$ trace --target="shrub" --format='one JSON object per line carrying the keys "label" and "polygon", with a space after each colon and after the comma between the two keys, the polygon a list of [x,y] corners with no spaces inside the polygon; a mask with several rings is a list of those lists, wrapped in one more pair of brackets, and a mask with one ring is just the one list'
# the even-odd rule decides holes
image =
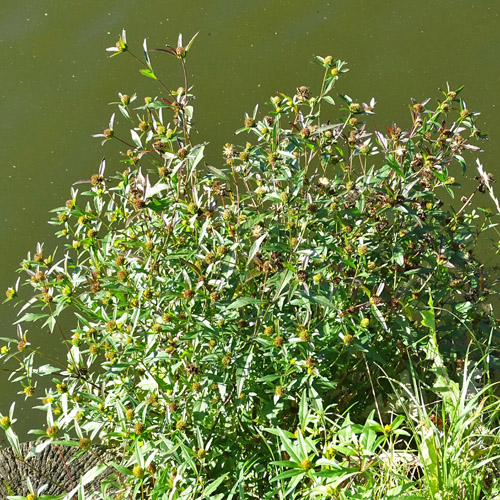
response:
{"label": "shrub", "polygon": [[[445,91],[433,108],[427,101],[410,103],[410,127],[405,132],[396,125],[369,132],[376,100],[363,104],[342,93],[338,106],[331,95],[337,82],[347,70],[345,62],[328,56],[315,58],[324,75],[319,93],[302,85],[288,95],[279,93],[266,104],[266,111],[246,115],[238,134],[245,133],[249,143],[223,145],[224,166],[203,166],[206,143],[192,143],[193,100],[185,66],[192,42],[160,50],[177,58],[184,72],[183,86],[174,91],[155,74],[144,42],[144,63],[132,53],[123,33],[112,54],[130,53],[142,66],[140,72],[159,83],[161,96],[142,100],[121,93],[116,105],[124,123],[115,129],[114,116],[100,138],[122,144],[123,173],[108,174],[104,158],[81,192],[74,188],[65,206],[56,210],[53,221],[67,249],[61,258],[40,246],[21,265],[31,295],[20,309],[19,340],[8,339],[1,356],[20,360],[17,376],[26,395],[39,398],[48,417],[37,449],[53,441],[88,448],[91,442],[121,447],[123,461],[106,464],[116,470],[115,482],[105,481],[103,489],[154,498],[228,498],[237,494],[250,498],[329,496],[347,485],[355,469],[361,482],[370,457],[404,435],[401,417],[391,422],[390,410],[406,404],[396,387],[418,379],[424,398],[459,379],[469,360],[478,364],[475,385],[488,384],[499,355],[490,345],[499,338],[489,297],[498,292],[474,254],[481,233],[494,226],[497,213],[473,205],[478,193],[488,192],[499,207],[491,189],[492,177],[480,168],[476,187],[458,202],[451,203],[460,169],[466,169],[465,151],[479,151],[476,115],[459,96],[462,89]],[[59,333],[67,349],[67,366],[37,365],[24,324],[34,321]],[[58,317],[71,310],[74,327],[70,335],[59,325]],[[6,434],[15,448],[17,444],[10,414]],[[44,396],[38,388],[42,376],[53,377]],[[7,300],[16,300],[18,286],[8,290]],[[360,433],[366,436],[360,449],[353,445]]]}

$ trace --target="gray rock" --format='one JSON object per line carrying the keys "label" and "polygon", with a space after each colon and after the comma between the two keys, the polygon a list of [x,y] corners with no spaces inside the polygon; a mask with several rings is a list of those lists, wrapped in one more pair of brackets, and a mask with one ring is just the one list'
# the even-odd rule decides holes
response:
{"label": "gray rock", "polygon": [[[36,493],[37,489],[46,483],[50,486],[43,491],[43,495],[59,495],[69,492],[73,487],[77,486],[81,477],[94,466],[113,459],[114,454],[110,449],[100,446],[94,446],[71,462],[72,457],[79,451],[78,447],[65,446],[50,444],[40,453],[27,459],[25,458],[36,443],[31,441],[20,445],[23,459],[17,458],[15,452],[10,448],[0,450],[0,499],[4,499],[8,495],[21,495],[25,496],[30,493],[27,487],[26,478],[29,477]],[[86,491],[99,491],[101,482],[105,477],[109,477],[114,471],[110,469],[102,474],[92,483],[86,487]]]}

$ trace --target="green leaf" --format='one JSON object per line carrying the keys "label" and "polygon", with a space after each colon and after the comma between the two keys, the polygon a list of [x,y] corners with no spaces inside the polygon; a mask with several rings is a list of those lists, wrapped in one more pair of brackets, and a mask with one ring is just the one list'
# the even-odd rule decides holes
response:
{"label": "green leaf", "polygon": [[255,346],[253,344],[252,346],[246,360],[245,365],[243,369],[238,371],[236,377],[237,394],[238,398],[241,394],[245,380],[250,376],[250,370],[253,357],[253,351]]}
{"label": "green leaf", "polygon": [[298,464],[300,464],[301,460],[297,454],[295,449],[293,445],[290,440],[285,435],[283,431],[283,430],[278,427],[277,429],[280,439],[281,443],[292,460]]}
{"label": "green leaf", "polygon": [[327,95],[328,96],[325,96],[321,99],[332,105],[335,105],[335,103],[332,97]]}
{"label": "green leaf", "polygon": [[420,311],[420,312],[422,316],[421,324],[426,327],[430,328],[434,333],[435,329],[434,310],[424,310],[422,311]]}
{"label": "green leaf", "polygon": [[261,245],[263,241],[266,238],[267,234],[266,232],[265,234],[261,235],[252,245],[249,252],[246,266],[248,267],[256,253],[258,252]]}
{"label": "green leaf", "polygon": [[144,68],[139,70],[140,73],[145,76],[152,79],[157,80],[157,78],[156,76],[151,69]]}
{"label": "green leaf", "polygon": [[225,479],[229,474],[230,473],[226,473],[221,476],[212,482],[208,484],[206,488],[204,490],[203,494],[201,498],[209,498],[210,495],[215,492],[218,487]]}
{"label": "green leaf", "polygon": [[400,266],[404,266],[404,251],[403,247],[399,244],[395,244],[393,248],[393,260]]}
{"label": "green leaf", "polygon": [[191,39],[187,45],[186,47],[186,51],[187,53],[190,49],[194,41],[198,35],[199,34],[199,30]]}
{"label": "green leaf", "polygon": [[130,130],[132,138],[134,142],[139,149],[142,149],[142,144],[141,140],[139,136],[135,130],[132,129]]}
{"label": "green leaf", "polygon": [[217,178],[226,181],[230,181],[230,177],[220,170],[215,167],[210,165],[206,165],[206,168]]}
{"label": "green leaf", "polygon": [[298,293],[299,295],[307,300],[312,303],[321,305],[325,307],[334,309],[335,305],[325,297],[323,295],[315,294],[308,294],[301,290],[299,290]]}
{"label": "green leaf", "polygon": [[292,477],[297,476],[304,477],[305,473],[303,469],[296,468],[298,469],[292,469],[281,473],[271,479],[270,482],[273,482]]}
{"label": "green leaf", "polygon": [[26,313],[18,320],[14,323],[14,325],[22,322],[33,322],[43,318],[47,318],[50,314],[40,313]]}
{"label": "green leaf", "polygon": [[235,309],[243,307],[249,305],[261,305],[265,303],[265,301],[264,301],[250,297],[240,297],[226,307],[226,309]]}
{"label": "green leaf", "polygon": [[22,454],[20,448],[20,443],[17,435],[11,427],[10,427],[5,430],[5,434],[11,446],[17,455],[18,457],[22,457]]}
{"label": "green leaf", "polygon": [[[189,156],[188,161],[188,171],[189,173],[188,178],[189,180],[196,170],[196,168],[199,163],[204,157],[204,150],[207,143],[202,144],[194,147]],[[194,157],[193,155],[194,152]]]}
{"label": "green leaf", "polygon": [[110,462],[109,465],[110,466],[114,468],[119,472],[126,475],[133,475],[133,471],[115,462]]}

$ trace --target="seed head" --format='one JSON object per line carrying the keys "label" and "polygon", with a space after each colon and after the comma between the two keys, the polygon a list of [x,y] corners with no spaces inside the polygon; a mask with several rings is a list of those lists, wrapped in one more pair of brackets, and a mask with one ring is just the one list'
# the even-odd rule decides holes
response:
{"label": "seed head", "polygon": [[123,270],[119,270],[117,274],[117,278],[121,281],[125,281],[127,279],[128,273],[126,270],[122,269]]}
{"label": "seed head", "polygon": [[274,345],[278,347],[282,347],[284,344],[284,338],[281,336],[276,336],[273,341]]}
{"label": "seed head", "polygon": [[301,101],[303,101],[310,96],[310,92],[308,87],[304,86],[301,86],[297,88],[297,98]]}
{"label": "seed head", "polygon": [[311,135],[311,131],[310,128],[306,127],[300,131],[300,136],[301,134],[302,138],[307,138]]}
{"label": "seed head", "polygon": [[192,385],[192,390],[195,392],[200,392],[202,390],[202,386],[201,383],[197,382],[194,382]]}
{"label": "seed head", "polygon": [[253,117],[246,117],[244,121],[244,126],[248,128],[253,127],[255,125],[255,121]]}
{"label": "seed head", "polygon": [[135,467],[134,465],[132,472],[135,477],[140,479],[141,478],[142,478],[144,474],[144,470],[141,466],[137,465]]}
{"label": "seed head", "polygon": [[193,298],[195,293],[192,289],[187,289],[183,291],[183,295],[185,299],[189,300]]}
{"label": "seed head", "polygon": [[307,329],[303,328],[302,328],[299,333],[299,337],[302,342],[309,342],[311,339],[311,334]]}
{"label": "seed head", "polygon": [[47,427],[46,432],[46,434],[47,436],[52,438],[56,436],[58,431],[58,427],[54,425]]}
{"label": "seed head", "polygon": [[181,419],[179,419],[176,424],[176,429],[180,431],[184,430],[187,428],[187,424],[185,420]]}
{"label": "seed head", "polygon": [[56,384],[56,388],[58,393],[60,394],[64,394],[64,393],[68,392],[68,386],[65,384]]}
{"label": "seed head", "polygon": [[134,425],[134,432],[139,435],[143,433],[145,429],[145,427],[143,423],[142,423],[139,422]]}
{"label": "seed head", "polygon": [[306,458],[301,461],[301,465],[302,469],[307,470],[311,469],[312,465],[312,463],[310,459]]}
{"label": "seed head", "polygon": [[127,409],[125,415],[128,420],[132,420],[134,416],[135,413],[133,409]]}
{"label": "seed head", "polygon": [[354,339],[354,337],[350,334],[346,334],[345,336],[344,334],[343,340],[344,344],[349,345],[353,343]]}
{"label": "seed head", "polygon": [[283,396],[285,391],[283,386],[276,386],[274,391],[276,396],[281,397]]}
{"label": "seed head", "polygon": [[363,318],[361,321],[361,326],[364,328],[368,327],[369,323],[369,318]]}
{"label": "seed head", "polygon": [[239,154],[239,158],[242,162],[246,162],[248,161],[250,157],[250,153],[247,151],[243,151]]}
{"label": "seed head", "polygon": [[311,203],[307,205],[307,211],[312,214],[316,214],[317,213],[319,209],[318,205],[314,203]]}
{"label": "seed head", "polygon": [[133,203],[134,207],[138,210],[144,209],[146,206],[146,202],[142,199],[135,199]]}
{"label": "seed head", "polygon": [[357,113],[361,112],[362,108],[361,104],[357,103],[352,103],[349,107],[349,111],[352,113]]}
{"label": "seed head", "polygon": [[213,264],[216,260],[216,256],[214,252],[210,252],[206,254],[204,259],[207,265],[208,264]]}
{"label": "seed head", "polygon": [[11,421],[9,417],[7,416],[5,416],[0,419],[0,425],[4,427],[5,428],[7,428],[11,426]]}
{"label": "seed head", "polygon": [[118,266],[123,266],[125,263],[125,257],[121,255],[120,255],[115,258],[115,264]]}
{"label": "seed head", "polygon": [[271,325],[264,328],[264,334],[268,336],[272,335],[274,332],[274,327]]}
{"label": "seed head", "polygon": [[162,330],[162,325],[158,323],[154,323],[151,327],[151,331],[156,334],[160,333]]}
{"label": "seed head", "polygon": [[91,440],[88,438],[81,438],[79,441],[79,448],[85,450],[89,449],[91,444]]}
{"label": "seed head", "polygon": [[199,459],[203,459],[206,455],[207,453],[205,449],[201,448],[197,450],[197,455]]}
{"label": "seed head", "polygon": [[297,278],[300,282],[304,282],[307,281],[308,277],[308,272],[305,270],[299,270],[297,273]]}
{"label": "seed head", "polygon": [[276,163],[276,162],[279,158],[279,156],[277,152],[270,152],[268,155],[268,161],[272,164]]}

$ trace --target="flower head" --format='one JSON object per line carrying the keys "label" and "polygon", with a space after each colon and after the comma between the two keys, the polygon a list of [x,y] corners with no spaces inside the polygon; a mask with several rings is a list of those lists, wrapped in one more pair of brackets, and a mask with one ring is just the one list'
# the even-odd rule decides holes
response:
{"label": "flower head", "polygon": [[125,29],[123,29],[118,41],[114,46],[106,48],[106,51],[110,52],[114,53],[109,57],[113,57],[117,55],[122,52],[126,52],[128,48],[126,40],[126,33]]}

